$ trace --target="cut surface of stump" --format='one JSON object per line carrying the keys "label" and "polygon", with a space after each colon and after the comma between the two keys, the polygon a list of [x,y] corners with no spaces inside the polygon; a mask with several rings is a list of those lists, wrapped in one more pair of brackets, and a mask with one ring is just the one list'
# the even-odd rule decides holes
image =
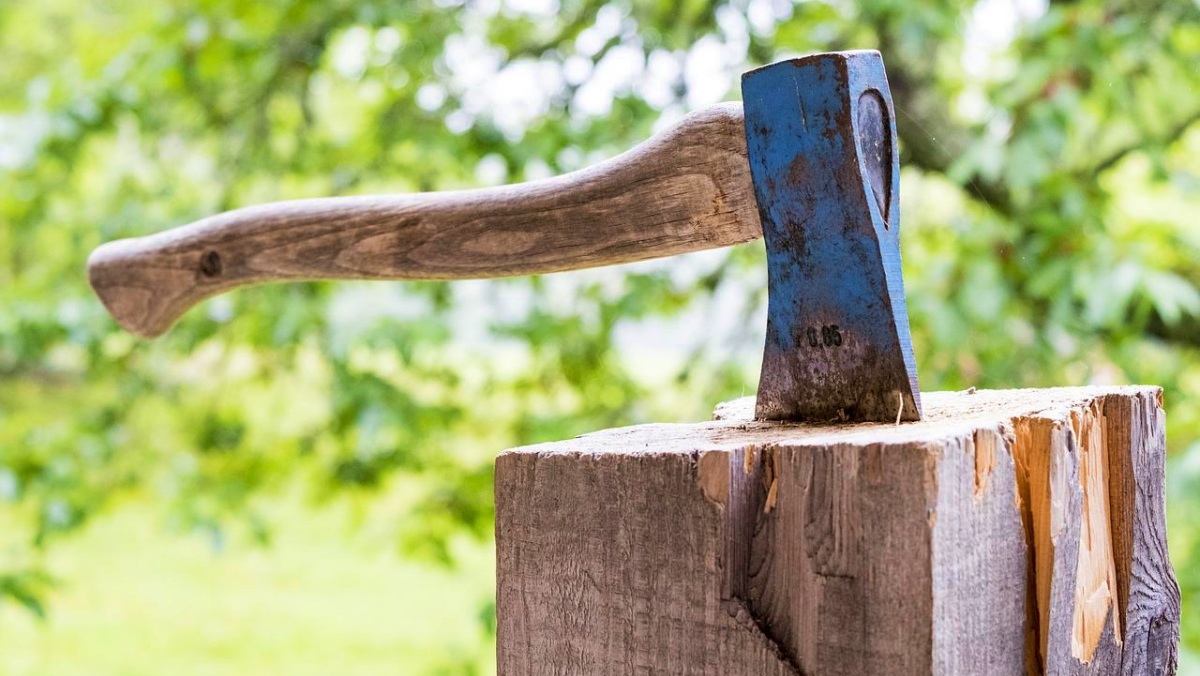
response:
{"label": "cut surface of stump", "polygon": [[498,656],[500,674],[1161,674],[1175,672],[1180,596],[1167,556],[1163,504],[1164,420],[1158,388],[1120,387],[926,393],[924,421],[899,425],[801,425],[752,421],[751,398],[719,406],[716,420],[707,423],[640,425],[505,452],[496,463]]}

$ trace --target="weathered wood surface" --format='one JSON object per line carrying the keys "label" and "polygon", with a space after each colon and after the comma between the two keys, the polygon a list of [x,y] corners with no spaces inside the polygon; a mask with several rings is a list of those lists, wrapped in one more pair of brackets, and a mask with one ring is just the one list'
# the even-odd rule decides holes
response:
{"label": "weathered wood surface", "polygon": [[498,653],[500,674],[942,674],[1166,674],[1175,671],[1180,595],[1167,557],[1163,507],[1164,421],[1158,389],[1126,387],[927,394],[924,422],[900,425],[809,426],[751,422],[751,399],[722,406],[714,423],[635,426],[507,452],[497,460]]}
{"label": "weathered wood surface", "polygon": [[159,335],[196,302],[239,286],[281,280],[350,279],[460,279],[532,274],[629,262],[736,244],[763,236],[750,181],[741,103],[728,103],[702,110],[626,153],[591,168],[542,181],[478,190],[303,200],[252,207],[221,214],[156,235],[106,244],[94,251],[88,262],[90,283],[115,318],[126,329],[147,336]]}

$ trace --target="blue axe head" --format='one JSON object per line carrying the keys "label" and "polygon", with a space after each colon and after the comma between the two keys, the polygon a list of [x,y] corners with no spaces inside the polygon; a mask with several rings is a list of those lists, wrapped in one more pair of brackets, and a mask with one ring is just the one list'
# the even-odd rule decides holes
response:
{"label": "blue axe head", "polygon": [[899,171],[894,111],[882,59],[875,50],[819,54],[772,64],[746,73],[742,81],[748,160],[768,257],[768,324],[756,409],[757,419],[805,421],[876,421],[920,419],[921,406],[902,279],[899,249]]}

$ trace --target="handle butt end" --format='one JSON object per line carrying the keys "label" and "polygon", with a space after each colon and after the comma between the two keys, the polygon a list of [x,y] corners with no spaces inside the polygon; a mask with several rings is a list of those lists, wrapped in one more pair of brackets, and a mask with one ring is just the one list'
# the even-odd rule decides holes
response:
{"label": "handle butt end", "polygon": [[122,328],[144,338],[155,338],[166,332],[195,301],[188,297],[195,288],[194,277],[186,279],[181,270],[165,266],[156,266],[153,258],[147,258],[147,247],[140,239],[126,239],[103,244],[91,253],[87,261],[87,272],[90,285],[110,314]]}

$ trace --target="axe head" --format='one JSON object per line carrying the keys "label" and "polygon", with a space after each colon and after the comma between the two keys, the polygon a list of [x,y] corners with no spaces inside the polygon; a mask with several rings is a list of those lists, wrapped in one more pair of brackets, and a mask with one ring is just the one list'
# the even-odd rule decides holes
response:
{"label": "axe head", "polygon": [[779,62],[745,73],[742,82],[749,164],[766,246],[768,266],[768,327],[756,407],[757,419],[799,421],[888,421],[921,419],[921,406],[902,279],[899,249],[899,169],[893,106],[881,56],[873,50],[821,54]]}

